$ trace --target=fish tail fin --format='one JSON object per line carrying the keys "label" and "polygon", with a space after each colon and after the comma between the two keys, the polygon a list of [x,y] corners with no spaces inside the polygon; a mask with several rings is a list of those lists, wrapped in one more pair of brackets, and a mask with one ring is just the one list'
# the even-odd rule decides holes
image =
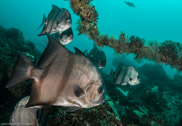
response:
{"label": "fish tail fin", "polygon": [[31,72],[34,67],[34,66],[30,59],[29,59],[23,54],[19,52],[18,54],[18,58],[14,67],[14,69],[10,79],[7,84],[6,87],[7,88],[11,87],[17,84],[25,81],[29,79],[30,77],[31,79]]}
{"label": "fish tail fin", "polygon": [[44,25],[47,19],[44,13],[43,18],[43,19],[39,27],[37,28],[40,29],[40,27]]}

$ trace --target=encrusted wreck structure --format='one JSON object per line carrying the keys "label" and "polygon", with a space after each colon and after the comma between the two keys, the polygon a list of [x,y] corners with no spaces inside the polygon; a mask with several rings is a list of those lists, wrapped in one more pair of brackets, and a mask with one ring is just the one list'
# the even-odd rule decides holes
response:
{"label": "encrusted wreck structure", "polygon": [[101,35],[98,29],[97,23],[98,15],[98,14],[95,8],[91,3],[92,0],[70,0],[70,4],[72,9],[76,14],[80,16],[80,20],[78,22],[78,28],[79,34],[86,34],[90,39],[94,40],[97,45],[103,47],[103,46],[107,46],[113,48],[117,54],[118,53],[122,54],[124,53],[129,54],[133,53],[134,54],[136,59],[139,60],[144,58],[157,63],[161,62],[162,63],[171,65],[172,67],[176,67],[180,72],[182,69],[182,44],[169,40],[167,40],[160,44],[158,42],[154,41],[146,42],[146,40],[140,38],[135,36],[130,36],[129,38],[126,34],[122,33],[121,33],[118,39],[111,37],[107,35]]}

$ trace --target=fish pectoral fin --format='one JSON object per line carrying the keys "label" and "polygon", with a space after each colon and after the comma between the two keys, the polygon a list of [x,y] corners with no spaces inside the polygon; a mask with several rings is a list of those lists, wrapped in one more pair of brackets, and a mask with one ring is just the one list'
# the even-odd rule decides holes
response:
{"label": "fish pectoral fin", "polygon": [[83,98],[81,97],[85,96],[85,93],[82,88],[79,87],[81,86],[75,85],[74,85],[73,89],[75,96],[80,97],[78,98]]}
{"label": "fish pectoral fin", "polygon": [[75,107],[70,107],[65,110],[65,112],[74,112],[82,108],[78,107],[74,106]]}
{"label": "fish pectoral fin", "polygon": [[34,69],[34,66],[30,59],[27,58],[29,57],[27,57],[22,53],[18,52],[18,58],[14,67],[14,69],[10,79],[7,84],[6,87],[7,88],[11,87],[17,84],[25,81],[33,77],[30,75],[32,74],[32,70]]}

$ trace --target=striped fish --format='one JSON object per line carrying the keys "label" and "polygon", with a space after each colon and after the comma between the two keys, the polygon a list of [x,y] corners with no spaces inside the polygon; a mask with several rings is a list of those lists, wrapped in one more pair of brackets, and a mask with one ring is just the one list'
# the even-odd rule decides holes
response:
{"label": "striped fish", "polygon": [[135,85],[140,83],[140,80],[139,75],[135,68],[130,66],[125,66],[124,64],[120,64],[117,68],[115,72],[111,71],[111,74],[109,75],[113,76],[114,80],[113,84],[116,85]]}
{"label": "striped fish", "polygon": [[32,88],[30,99],[26,105],[26,107],[41,105],[45,105],[49,104],[50,105],[70,107],[84,108],[88,108],[96,106],[102,104],[104,101],[104,91],[101,76],[94,64],[91,63],[85,56],[81,56],[73,53],[68,50],[62,45],[58,43],[55,39],[48,35],[49,42],[40,59],[38,65],[36,69],[29,59],[24,55],[20,53],[19,54],[11,79],[7,82],[7,88],[29,79],[33,79]]}
{"label": "striped fish", "polygon": [[66,9],[62,8],[61,9],[54,5],[52,5],[52,9],[49,14],[47,18],[46,17],[44,14],[43,19],[43,20],[40,26],[40,28],[43,24],[44,26],[41,32],[38,36],[45,35],[46,33],[51,34],[56,32],[60,32],[61,33],[71,27],[71,22],[72,22],[70,13]]}
{"label": "striped fish", "polygon": [[60,34],[59,32],[52,34],[53,37],[59,42],[61,43],[59,44],[65,45],[69,44],[73,39],[73,32],[71,26],[70,28]]}

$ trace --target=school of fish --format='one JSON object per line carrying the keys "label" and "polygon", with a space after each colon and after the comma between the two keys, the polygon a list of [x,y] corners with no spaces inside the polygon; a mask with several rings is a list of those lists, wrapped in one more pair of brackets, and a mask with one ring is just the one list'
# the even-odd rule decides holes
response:
{"label": "school of fish", "polygon": [[[38,125],[36,114],[38,109],[45,105],[60,106],[67,107],[67,112],[73,112],[79,109],[84,108],[89,108],[94,107],[100,105],[104,103],[105,97],[105,93],[103,81],[101,74],[99,69],[104,68],[106,64],[106,57],[105,53],[94,44],[92,50],[88,53],[87,49],[83,52],[76,47],[75,48],[75,53],[73,53],[64,46],[68,44],[73,40],[73,32],[71,26],[72,19],[70,14],[68,10],[64,8],[60,8],[52,4],[52,8],[47,18],[44,14],[43,20],[40,26],[44,26],[41,32],[38,36],[46,35],[48,39],[48,44],[39,60],[38,64],[34,65],[28,57],[19,51],[18,58],[14,67],[12,75],[6,86],[8,88],[9,88],[27,80],[33,79],[31,92],[30,96],[26,97],[17,103],[13,112],[10,118],[10,122],[15,125],[21,124],[32,123],[34,125]],[[111,70],[110,76],[113,80],[113,85],[135,85],[139,83],[139,75],[135,68],[131,66],[118,65],[115,71]],[[131,6],[128,2],[127,4]]]}

